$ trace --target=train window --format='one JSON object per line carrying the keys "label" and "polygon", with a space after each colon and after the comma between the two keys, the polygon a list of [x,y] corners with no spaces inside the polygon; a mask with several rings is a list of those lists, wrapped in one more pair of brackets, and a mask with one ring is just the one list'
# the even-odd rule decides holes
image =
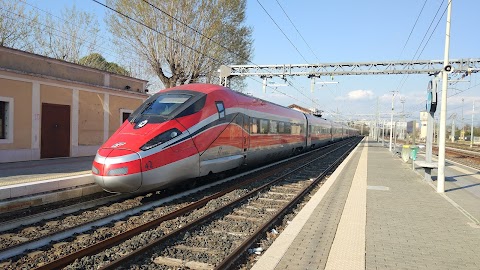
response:
{"label": "train window", "polygon": [[238,126],[243,127],[243,118],[241,114],[240,113],[236,113],[238,114],[236,115],[234,121]]}
{"label": "train window", "polygon": [[247,115],[243,115],[243,129],[247,132],[249,132],[249,119]]}
{"label": "train window", "polygon": [[292,134],[291,123],[285,123],[285,134]]}
{"label": "train window", "polygon": [[271,120],[270,123],[270,133],[272,134],[276,134],[279,132],[277,131],[278,125],[277,127],[278,122],[276,121]]}
{"label": "train window", "polygon": [[200,111],[204,106],[205,105],[206,97],[207,97],[206,95],[196,101],[176,116],[177,117],[181,117],[193,114]]}
{"label": "train window", "polygon": [[301,133],[300,126],[301,125],[296,124],[292,124],[291,127],[291,132],[292,130],[291,134],[295,134],[296,135]]}
{"label": "train window", "polygon": [[258,130],[258,126],[257,119],[255,118],[251,118],[251,133],[253,134],[257,134],[259,129]]}
{"label": "train window", "polygon": [[263,134],[268,134],[269,130],[269,121],[264,119],[261,119],[260,122],[260,133]]}
{"label": "train window", "polygon": [[157,99],[153,101],[143,110],[142,114],[147,115],[159,115],[166,116],[170,114],[177,108],[189,100],[193,96],[184,94],[162,94],[164,95],[159,95]]}
{"label": "train window", "polygon": [[278,122],[278,133],[283,134],[285,133],[285,126],[284,122]]}
{"label": "train window", "polygon": [[219,119],[221,119],[225,118],[225,110],[224,105],[222,101],[215,101],[216,105],[219,115]]}

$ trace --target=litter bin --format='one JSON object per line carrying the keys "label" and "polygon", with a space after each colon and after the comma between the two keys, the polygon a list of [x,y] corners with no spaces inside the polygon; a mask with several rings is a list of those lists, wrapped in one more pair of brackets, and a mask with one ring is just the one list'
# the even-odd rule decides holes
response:
{"label": "litter bin", "polygon": [[419,147],[415,145],[411,145],[410,147],[411,151],[410,153],[410,157],[414,162],[416,159],[417,155],[419,148]]}
{"label": "litter bin", "polygon": [[401,155],[402,159],[406,164],[409,161],[411,152],[410,145],[403,145]]}

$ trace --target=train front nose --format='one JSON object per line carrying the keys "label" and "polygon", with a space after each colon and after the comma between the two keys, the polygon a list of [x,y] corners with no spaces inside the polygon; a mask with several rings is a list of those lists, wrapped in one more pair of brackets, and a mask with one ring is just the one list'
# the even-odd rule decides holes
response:
{"label": "train front nose", "polygon": [[97,154],[93,163],[92,170],[95,182],[105,190],[111,192],[129,193],[137,191],[142,186],[141,160],[139,155],[132,151],[120,149],[100,149]]}

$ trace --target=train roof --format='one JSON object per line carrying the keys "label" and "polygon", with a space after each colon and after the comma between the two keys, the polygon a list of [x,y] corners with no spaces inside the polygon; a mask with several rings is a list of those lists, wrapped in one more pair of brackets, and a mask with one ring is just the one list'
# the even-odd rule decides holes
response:
{"label": "train roof", "polygon": [[165,92],[169,91],[178,90],[186,90],[195,91],[203,93],[208,94],[214,91],[221,90],[232,90],[228,88],[220,85],[211,84],[195,83],[193,84],[187,84],[165,89],[160,91],[161,92],[165,91]]}

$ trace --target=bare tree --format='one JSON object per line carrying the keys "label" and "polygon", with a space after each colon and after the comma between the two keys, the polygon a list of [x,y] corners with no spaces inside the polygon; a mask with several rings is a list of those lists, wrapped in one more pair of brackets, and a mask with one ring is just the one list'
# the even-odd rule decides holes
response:
{"label": "bare tree", "polygon": [[22,2],[7,0],[0,0],[0,46],[4,46],[27,51],[34,51],[34,45],[33,39],[34,33],[34,28],[38,20],[38,14],[33,11],[27,11],[23,3]]}
{"label": "bare tree", "polygon": [[50,16],[46,16],[37,33],[37,38],[40,46],[41,54],[54,58],[76,63],[78,63],[81,56],[89,54],[96,51],[98,28],[98,22],[93,15],[83,11],[78,11],[74,5],[72,8],[65,8],[61,13],[60,18],[56,20]]}
{"label": "bare tree", "polygon": [[118,47],[122,52],[134,51],[145,61],[166,87],[202,80],[210,82],[219,75],[215,72],[221,64],[243,64],[249,60],[251,53],[251,28],[244,26],[246,0],[173,0],[169,1],[155,0],[108,0],[106,4],[120,13],[111,12],[107,19],[107,23]]}

